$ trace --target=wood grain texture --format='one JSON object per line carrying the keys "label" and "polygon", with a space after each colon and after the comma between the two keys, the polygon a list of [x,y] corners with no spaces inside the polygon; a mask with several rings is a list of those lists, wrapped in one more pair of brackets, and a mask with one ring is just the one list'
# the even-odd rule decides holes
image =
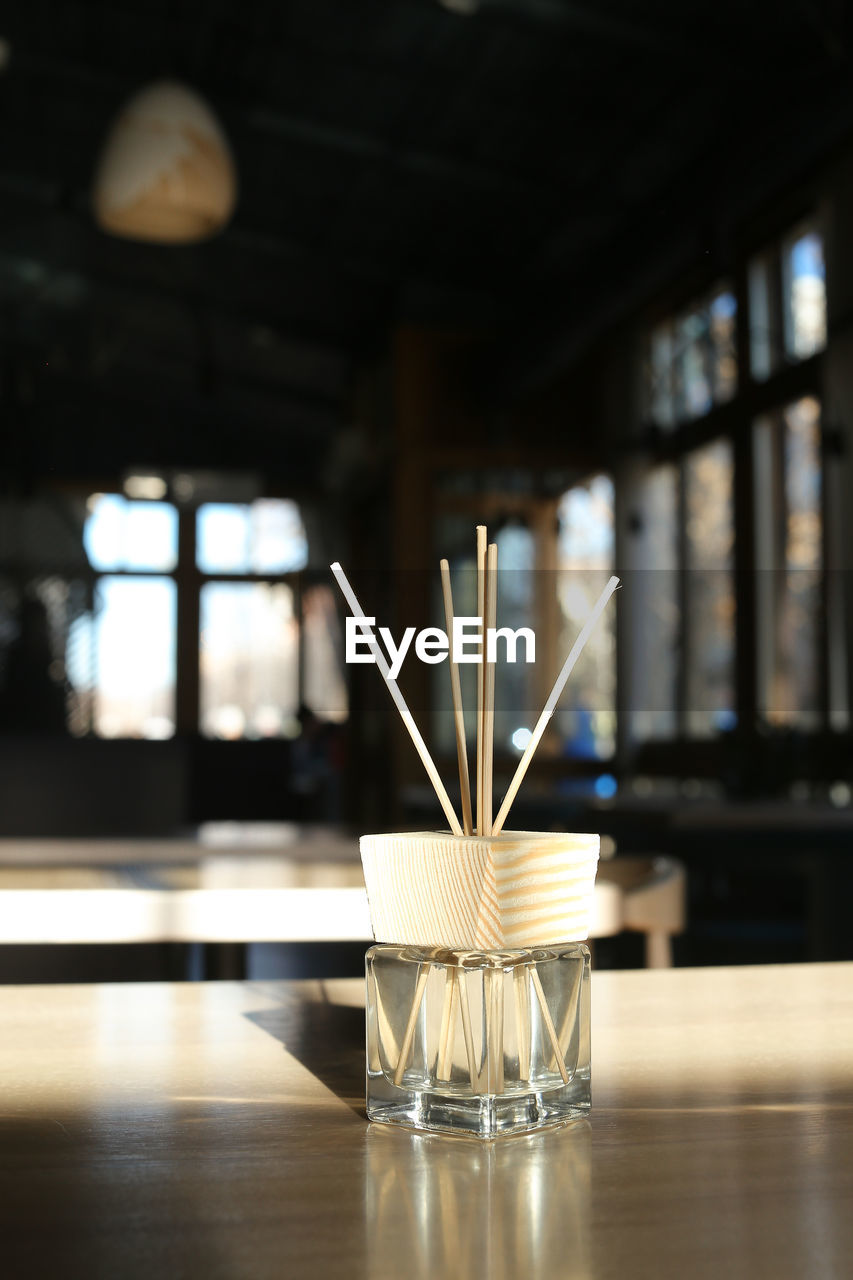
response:
{"label": "wood grain texture", "polygon": [[362,836],[360,844],[374,935],[379,941],[413,945],[432,945],[466,949],[538,946],[587,938],[599,847],[597,835],[535,832],[507,832],[498,837],[457,837],[445,833],[417,832]]}
{"label": "wood grain texture", "polygon": [[593,1109],[590,1122],[493,1144],[433,1137],[366,1124],[363,1118],[363,982],[0,988],[0,1234],[4,1280],[35,1276],[267,1280],[470,1277],[504,1280],[720,1280],[843,1280],[853,1251],[853,964],[593,974]]}

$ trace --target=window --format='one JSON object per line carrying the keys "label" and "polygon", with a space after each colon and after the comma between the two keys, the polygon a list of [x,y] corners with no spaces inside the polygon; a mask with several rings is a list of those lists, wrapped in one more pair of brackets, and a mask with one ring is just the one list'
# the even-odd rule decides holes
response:
{"label": "window", "polygon": [[[612,477],[599,473],[565,488],[565,472],[553,480],[552,494],[491,493],[485,503],[479,494],[451,489],[442,496],[442,507],[435,524],[437,557],[446,556],[450,564],[456,615],[477,615],[477,592],[473,526],[485,521],[498,548],[498,627],[532,627],[536,637],[536,664],[499,662],[495,674],[495,753],[517,757],[523,750],[565,658],[614,568],[614,487]],[[560,757],[594,761],[609,758],[615,749],[615,609],[609,608],[587,644],[540,746],[539,758]],[[432,731],[435,748],[448,756],[456,751],[449,678],[445,663],[433,668],[429,680]],[[467,664],[459,667],[469,746],[473,744],[476,726],[476,666]],[[431,617],[444,620],[439,584],[432,583]]]}
{"label": "window", "polygon": [[826,303],[825,272],[822,237],[814,224],[806,222],[753,258],[749,266],[750,352],[751,374],[756,380],[764,381],[786,364],[810,357],[824,348],[826,343]]}
{"label": "window", "polygon": [[728,440],[720,439],[687,454],[684,463],[685,595],[685,667],[686,685],[685,730],[690,737],[705,737],[732,727],[735,721],[734,658],[735,637],[733,486],[732,446]]}
{"label": "window", "polygon": [[[713,737],[736,725],[739,702],[736,675],[742,672],[740,711],[772,726],[812,731],[825,725],[827,655],[834,644],[836,669],[843,665],[841,609],[831,607],[825,569],[825,492],[816,365],[802,369],[798,376],[800,398],[791,403],[789,367],[816,355],[827,345],[824,247],[816,221],[807,219],[753,255],[746,266],[750,400],[738,396],[735,299],[724,285],[649,331],[644,416],[668,434],[651,440],[646,460],[635,465],[627,496],[629,562],[634,572],[630,591],[631,653],[626,658],[630,736],[637,742],[679,736],[694,740]],[[753,479],[752,501],[738,513],[742,527],[755,527],[755,546],[735,545],[735,459]],[[735,571],[755,586],[755,631],[737,628]],[[831,722],[847,723],[840,707]],[[734,402],[725,412],[715,412],[727,399]],[[743,484],[739,501],[748,502]]]}
{"label": "window", "polygon": [[668,429],[701,416],[733,396],[737,385],[737,370],[735,340],[736,300],[728,285],[720,285],[704,298],[697,301],[675,316],[657,325],[650,334],[646,378],[646,406],[652,421],[661,428]]}
{"label": "window", "polygon": [[68,679],[74,691],[75,710],[71,718],[71,729],[78,733],[93,731],[100,737],[168,738],[175,733],[176,585],[173,574],[178,556],[178,521],[176,508],[161,502],[129,501],[116,494],[95,494],[89,500],[83,543],[91,566],[98,573],[93,610],[80,616],[69,632],[66,662]]}
{"label": "window", "polygon": [[248,505],[211,503],[202,505],[197,511],[197,561],[199,570],[206,574],[230,573],[239,574],[280,574],[301,570],[307,562],[307,541],[298,506],[290,500],[260,500]]}
{"label": "window", "polygon": [[785,314],[785,351],[791,359],[803,359],[823,349],[826,342],[826,306],[825,275],[822,238],[812,229],[802,228],[782,242],[783,291]]}
{"label": "window", "polygon": [[176,700],[180,594],[197,592],[199,624],[198,693],[199,729],[205,736],[226,739],[293,736],[299,732],[298,713],[303,702],[318,718],[340,722],[347,717],[347,701],[337,614],[329,585],[304,582],[297,574],[307,561],[307,542],[298,507],[288,500],[261,500],[250,504],[206,503],[195,512],[195,565],[174,505],[162,501],[131,501],[117,494],[95,494],[89,501],[83,543],[96,580],[94,609],[77,618],[69,632],[66,661],[73,697],[72,732],[109,737],[172,737],[180,720]]}
{"label": "window", "polygon": [[[557,592],[560,611],[558,653],[568,653],[612,572],[614,561],[614,488],[610,476],[599,474],[565,492],[559,503]],[[615,609],[606,610],[579,659],[553,720],[560,737],[563,754],[581,758],[600,759],[611,757],[615,747]]]}
{"label": "window", "polygon": [[759,607],[759,711],[770,725],[812,729],[820,725],[822,625],[823,530],[822,525],[822,476],[820,438],[820,408],[817,400],[809,396],[757,421],[754,434],[756,494],[756,555]]}
{"label": "window", "polygon": [[664,464],[648,468],[633,488],[627,553],[631,570],[627,585],[631,601],[631,639],[626,659],[630,699],[629,730],[632,740],[642,741],[674,737],[678,731],[681,652],[681,600],[679,570],[679,471],[675,464]]}
{"label": "window", "polygon": [[292,585],[285,583],[208,582],[201,587],[200,721],[202,733],[207,737],[227,739],[296,736],[299,701],[298,655],[299,632]]}
{"label": "window", "polygon": [[701,739],[732,727],[735,721],[735,643],[733,461],[730,441],[719,439],[685,453],[680,462],[651,466],[634,489],[631,523],[631,594],[634,623],[628,660],[631,695],[630,730],[635,741],[646,741],[682,735]]}

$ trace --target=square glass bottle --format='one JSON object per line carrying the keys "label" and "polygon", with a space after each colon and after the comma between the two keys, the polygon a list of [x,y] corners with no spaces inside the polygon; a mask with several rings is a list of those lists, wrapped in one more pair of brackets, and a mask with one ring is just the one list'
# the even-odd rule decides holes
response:
{"label": "square glass bottle", "polygon": [[367,1110],[370,1120],[490,1139],[558,1124],[590,1111],[589,952],[583,942],[568,943],[524,950],[464,951],[416,946],[376,945],[367,952]]}

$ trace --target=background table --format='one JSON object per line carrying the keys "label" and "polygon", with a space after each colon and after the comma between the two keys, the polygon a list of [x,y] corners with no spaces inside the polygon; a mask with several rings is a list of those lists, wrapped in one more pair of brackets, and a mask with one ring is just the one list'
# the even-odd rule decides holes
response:
{"label": "background table", "polygon": [[570,1127],[488,1144],[368,1126],[362,1114],[363,1020],[361,983],[198,984],[0,989],[0,1232],[4,1276],[239,1277],[485,1277],[494,1278],[739,1277],[808,1280],[847,1276],[853,1249],[853,964],[597,973],[593,982],[593,1115]]}
{"label": "background table", "polygon": [[[339,828],[303,824],[211,823],[179,839],[0,839],[0,943],[29,945],[134,943],[368,942],[372,935],[357,838]],[[596,882],[590,936],[608,936],[628,927],[646,933],[654,963],[669,963],[668,934],[683,928],[683,875],[668,893],[662,880],[672,878],[673,863],[661,864],[657,873],[652,861],[626,859],[601,862]],[[234,968],[222,976],[241,978],[248,975],[238,957]],[[657,890],[661,903],[651,902],[650,894]]]}

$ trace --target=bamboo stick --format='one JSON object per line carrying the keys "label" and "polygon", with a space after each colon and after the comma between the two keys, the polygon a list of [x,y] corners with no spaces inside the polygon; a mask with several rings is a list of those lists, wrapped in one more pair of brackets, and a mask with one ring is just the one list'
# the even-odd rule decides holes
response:
{"label": "bamboo stick", "polygon": [[399,1087],[402,1083],[405,1070],[411,1051],[418,1016],[425,992],[426,985],[432,965],[426,962],[419,973],[409,1017],[394,1076],[394,1084]]}
{"label": "bamboo stick", "polygon": [[519,1068],[519,1080],[528,1080],[530,1072],[530,1001],[528,965],[517,965],[513,973],[515,999]]}
{"label": "bamboo stick", "polygon": [[449,563],[443,558],[440,563],[446,625],[451,647],[448,660],[449,664],[461,795],[464,834],[469,835],[473,833],[473,821],[466,737],[459,668],[458,664],[454,659],[452,644],[454,613]]}
{"label": "bamboo stick", "polygon": [[[462,835],[463,831],[433,760],[396,681],[391,678],[389,665],[375,638],[370,632],[365,637],[380,671],[435,790],[437,797],[454,834]],[[364,619],[365,615],[340,564],[336,561],[330,567],[355,617]]]}
{"label": "bamboo stick", "polygon": [[[487,647],[484,641],[484,730],[483,789],[484,797],[482,835],[492,836],[493,824],[493,771],[494,749],[495,679],[495,662],[487,662]],[[485,579],[485,636],[496,628],[497,608],[497,545],[493,543],[487,548],[487,565]]]}
{"label": "bamboo stick", "polygon": [[564,1083],[568,1084],[570,1079],[550,1011],[547,1004],[540,978],[535,966],[531,966],[531,976],[534,990],[539,1003],[543,1021],[552,1047],[557,1066]]}
{"label": "bamboo stick", "polygon": [[498,834],[502,829],[506,818],[546,727],[552,716],[570,675],[594,627],[607,603],[619,584],[619,578],[614,576],[610,579],[593,608],[574,644],[555,683],[505,795],[493,827],[493,834]]}
{"label": "bamboo stick", "polygon": [[486,651],[485,622],[485,588],[487,545],[487,531],[485,526],[480,525],[476,527],[477,541],[477,613],[480,620],[481,636],[481,663],[478,670],[477,729],[477,753],[476,758],[477,770],[476,835],[483,835],[484,767],[484,720]]}
{"label": "bamboo stick", "polygon": [[456,1029],[455,1029],[457,994],[457,970],[449,965],[446,969],[446,981],[438,1050],[436,1062],[436,1075],[438,1080],[449,1080],[451,1076]]}
{"label": "bamboo stick", "polygon": [[480,1093],[480,1075],[477,1063],[473,1035],[468,987],[466,980],[469,971],[463,970],[460,976],[460,1006],[471,1088],[473,1093]]}
{"label": "bamboo stick", "polygon": [[487,1040],[487,1089],[488,1093],[501,1094],[504,1089],[504,975],[502,969],[491,967],[485,971],[486,985],[486,999],[485,1003]]}

